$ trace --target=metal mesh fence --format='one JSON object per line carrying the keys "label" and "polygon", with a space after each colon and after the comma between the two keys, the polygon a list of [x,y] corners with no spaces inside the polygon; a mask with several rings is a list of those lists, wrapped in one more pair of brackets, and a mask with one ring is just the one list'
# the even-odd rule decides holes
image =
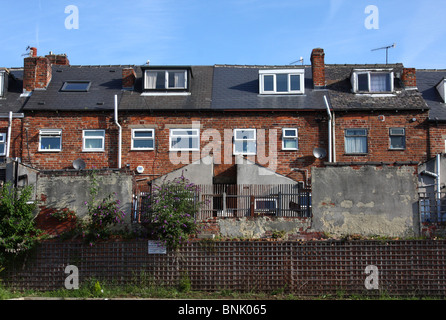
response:
{"label": "metal mesh fence", "polygon": [[[192,290],[214,291],[221,290],[273,292],[282,291],[304,296],[314,296],[330,294],[393,295],[446,296],[446,244],[445,240],[340,241],[194,241],[182,246],[178,252],[149,253],[147,240],[99,242],[92,246],[79,242],[48,241],[43,243],[23,261],[15,261],[12,266],[2,273],[4,285],[19,289],[52,290],[62,288],[68,275],[64,272],[66,265],[74,265],[78,268],[80,284],[92,278],[111,285],[177,286],[182,278],[188,277]],[[367,289],[366,283],[370,274],[365,269],[373,265],[378,286],[374,289]]]}

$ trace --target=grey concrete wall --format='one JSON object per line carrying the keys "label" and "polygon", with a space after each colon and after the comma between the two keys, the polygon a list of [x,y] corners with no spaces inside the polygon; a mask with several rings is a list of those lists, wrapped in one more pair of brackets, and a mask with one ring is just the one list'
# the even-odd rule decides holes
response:
{"label": "grey concrete wall", "polygon": [[[86,172],[83,174],[78,174],[72,175],[68,174],[62,175],[58,174],[50,175],[39,175],[36,190],[38,199],[40,200],[39,205],[48,208],[55,208],[57,209],[68,208],[74,211],[80,217],[85,216],[87,212],[87,207],[85,204],[89,199],[90,179]],[[105,175],[98,173],[97,177],[100,191],[96,198],[101,199],[111,194],[116,193],[116,198],[120,200],[122,209],[126,214],[125,221],[130,221],[131,216],[132,198],[132,176],[126,174],[114,173],[109,173]]]}
{"label": "grey concrete wall", "polygon": [[151,181],[153,185],[160,185],[165,178],[166,181],[171,180],[183,176],[191,182],[195,184],[201,184],[212,185],[213,181],[213,158],[208,156],[204,158],[169,173]]}
{"label": "grey concrete wall", "polygon": [[279,174],[275,172],[271,168],[261,166],[247,159],[243,159],[242,157],[238,157],[236,161],[237,165],[237,184],[269,184],[296,184],[296,181],[285,176]]}
{"label": "grey concrete wall", "polygon": [[332,235],[339,235],[360,234],[366,236],[374,235],[391,236],[407,236],[419,233],[417,181],[416,168],[409,166],[394,167],[364,166],[358,169],[347,167],[312,168],[313,226],[314,231],[326,232]]}

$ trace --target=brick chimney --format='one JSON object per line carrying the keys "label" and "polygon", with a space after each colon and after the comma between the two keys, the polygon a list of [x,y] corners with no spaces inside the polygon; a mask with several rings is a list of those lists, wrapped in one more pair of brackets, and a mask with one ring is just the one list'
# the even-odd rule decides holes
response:
{"label": "brick chimney", "polygon": [[405,88],[415,88],[417,87],[416,76],[416,69],[414,68],[404,68],[403,71],[401,78],[401,79],[403,82]]}
{"label": "brick chimney", "polygon": [[37,48],[33,47],[31,47],[30,50],[30,56],[33,57],[37,57]]}
{"label": "brick chimney", "polygon": [[45,56],[49,60],[51,64],[56,65],[69,65],[69,61],[66,54],[53,54],[51,51],[49,54]]}
{"label": "brick chimney", "polygon": [[133,68],[129,67],[122,69],[122,87],[123,89],[132,90],[134,87],[135,82],[136,78],[136,74]]}
{"label": "brick chimney", "polygon": [[48,58],[44,57],[37,57],[37,48],[30,48],[30,56],[24,59],[23,89],[24,92],[30,92],[36,89],[41,89],[46,88],[51,80],[52,75],[51,64]]}
{"label": "brick chimney", "polygon": [[323,49],[321,48],[316,48],[312,50],[311,57],[312,72],[313,80],[313,84],[315,88],[318,88],[325,87],[326,83],[325,82],[325,65],[324,58],[325,54]]}

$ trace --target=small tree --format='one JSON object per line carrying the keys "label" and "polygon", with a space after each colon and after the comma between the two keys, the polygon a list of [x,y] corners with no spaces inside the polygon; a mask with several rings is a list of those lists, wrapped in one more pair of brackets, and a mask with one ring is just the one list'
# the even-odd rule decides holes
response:
{"label": "small tree", "polygon": [[151,202],[149,210],[152,214],[151,224],[153,228],[152,235],[156,238],[164,243],[168,248],[177,249],[183,243],[193,234],[197,232],[199,227],[196,221],[196,216],[201,204],[196,199],[196,195],[199,187],[191,183],[183,176],[170,181],[164,180],[161,185],[153,187],[153,191],[151,197]]}
{"label": "small tree", "polygon": [[0,263],[5,261],[6,257],[9,255],[15,256],[30,249],[37,243],[42,232],[36,228],[34,217],[35,217],[34,211],[37,205],[31,201],[32,197],[32,185],[19,190],[7,182],[0,190]]}

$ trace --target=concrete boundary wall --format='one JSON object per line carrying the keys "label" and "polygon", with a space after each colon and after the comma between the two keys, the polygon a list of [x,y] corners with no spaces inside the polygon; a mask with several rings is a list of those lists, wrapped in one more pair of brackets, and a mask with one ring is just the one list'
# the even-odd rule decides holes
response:
{"label": "concrete boundary wall", "polygon": [[403,237],[419,234],[417,179],[417,171],[415,166],[370,166],[356,168],[348,166],[338,167],[312,168],[312,189],[313,221],[312,227],[314,231],[325,232],[332,235],[360,234],[366,236],[374,235]]}

